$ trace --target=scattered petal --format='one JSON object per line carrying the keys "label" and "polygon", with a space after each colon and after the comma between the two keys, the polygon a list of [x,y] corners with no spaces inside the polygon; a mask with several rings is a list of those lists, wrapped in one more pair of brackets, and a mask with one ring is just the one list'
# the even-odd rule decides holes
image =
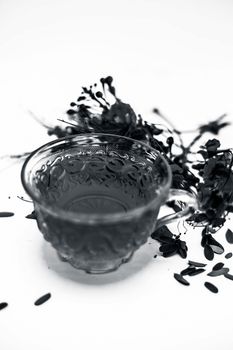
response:
{"label": "scattered petal", "polygon": [[27,215],[26,218],[29,219],[37,219],[35,211],[32,211],[32,213]]}
{"label": "scattered petal", "polygon": [[176,254],[177,252],[175,249],[174,251],[166,252],[163,253],[163,257],[168,258],[166,257],[170,257]]}
{"label": "scattered petal", "polygon": [[38,299],[35,301],[34,305],[38,306],[41,305],[47,301],[51,298],[51,293],[48,293],[42,296]]}
{"label": "scattered petal", "polygon": [[208,244],[212,249],[214,253],[218,254],[222,254],[224,251],[224,249],[222,245],[218,242],[210,235],[208,237]]}
{"label": "scattered petal", "polygon": [[9,217],[14,216],[14,213],[12,212],[0,212],[0,217]]}
{"label": "scattered petal", "polygon": [[216,277],[222,275],[224,275],[229,272],[229,268],[221,268],[223,269],[213,270],[209,273],[207,275],[212,277]]}
{"label": "scattered petal", "polygon": [[214,256],[214,253],[212,249],[209,245],[206,245],[204,248],[204,254],[207,260],[211,260],[209,261],[213,260]]}
{"label": "scattered petal", "polygon": [[5,302],[1,302],[0,305],[0,310],[1,310],[7,307],[8,305],[9,304]]}
{"label": "scattered petal", "polygon": [[187,251],[186,250],[181,248],[180,246],[178,249],[178,253],[184,260],[187,256]]}
{"label": "scattered petal", "polygon": [[169,237],[165,236],[159,236],[159,238],[157,238],[158,241],[162,243],[173,243],[174,242],[174,238]]}
{"label": "scattered petal", "polygon": [[185,279],[184,278],[181,274],[174,273],[174,278],[180,283],[187,286],[191,284]]}
{"label": "scattered petal", "polygon": [[226,232],[226,239],[228,243],[233,244],[233,233],[229,228]]}
{"label": "scattered petal", "polygon": [[227,273],[223,275],[225,276],[224,277],[233,281],[233,275],[232,275],[228,273]]}
{"label": "scattered petal", "polygon": [[157,239],[158,240],[163,237],[163,239],[168,237],[172,239],[173,239],[173,235],[169,229],[165,225],[161,227],[153,232],[151,236],[153,239]]}
{"label": "scattered petal", "polygon": [[181,273],[179,274],[183,275],[181,276],[188,275],[192,272],[196,270],[195,267],[189,267],[181,271]]}
{"label": "scattered petal", "polygon": [[204,263],[202,263],[189,260],[188,263],[190,265],[197,267],[204,267],[207,265]]}
{"label": "scattered petal", "polygon": [[205,269],[201,268],[197,269],[194,269],[196,270],[189,273],[189,276],[194,276],[204,272],[205,271],[207,271]]}
{"label": "scattered petal", "polygon": [[173,252],[177,250],[177,249],[176,245],[173,243],[170,244],[170,243],[166,244],[161,245],[159,249],[161,253],[162,252],[164,253]]}
{"label": "scattered petal", "polygon": [[209,282],[205,282],[204,284],[207,289],[213,293],[218,293],[218,288],[216,286]]}
{"label": "scattered petal", "polygon": [[216,270],[214,271],[222,269],[224,265],[224,263],[220,263],[222,262],[218,263],[215,265],[214,266],[212,270]]}

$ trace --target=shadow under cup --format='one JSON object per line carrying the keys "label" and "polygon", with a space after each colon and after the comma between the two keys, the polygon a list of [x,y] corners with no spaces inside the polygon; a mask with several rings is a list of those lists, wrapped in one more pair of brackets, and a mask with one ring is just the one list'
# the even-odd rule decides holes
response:
{"label": "shadow under cup", "polygon": [[128,261],[132,256],[135,250],[147,241],[148,236],[154,231],[158,214],[160,207],[167,199],[171,181],[171,172],[169,166],[161,154],[143,143],[121,136],[101,134],[88,134],[80,136],[73,136],[53,141],[33,152],[26,161],[22,170],[22,182],[26,191],[33,200],[36,213],[38,226],[44,237],[57,251],[61,259],[68,262],[76,268],[84,270],[90,273],[103,273],[115,270],[124,262]]}

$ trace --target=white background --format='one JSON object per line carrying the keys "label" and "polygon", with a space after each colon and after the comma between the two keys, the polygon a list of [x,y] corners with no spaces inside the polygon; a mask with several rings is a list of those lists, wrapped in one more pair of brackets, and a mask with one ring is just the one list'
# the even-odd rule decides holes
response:
{"label": "white background", "polygon": [[[233,107],[233,0],[136,0],[100,1],[58,0],[54,1],[24,0],[0,0],[0,114],[1,122],[0,155],[29,151],[50,140],[44,129],[31,118],[27,111],[31,110],[51,125],[56,124],[56,118],[62,117],[70,102],[79,96],[81,86],[94,83],[102,76],[113,75],[119,97],[133,106],[136,112],[156,122],[151,112],[152,107],[159,107],[179,129],[192,129],[204,122],[227,112],[232,120]],[[212,279],[202,275],[190,278],[191,287],[180,286],[171,276],[185,267],[187,263],[178,257],[152,259],[158,248],[154,242],[146,245],[138,251],[131,263],[121,267],[119,271],[105,276],[88,276],[58,261],[55,253],[43,240],[34,221],[23,218],[32,210],[32,205],[21,201],[15,196],[24,194],[19,177],[21,165],[14,165],[4,170],[8,163],[2,158],[0,178],[0,210],[16,212],[13,218],[0,219],[0,301],[7,301],[10,307],[0,312],[0,346],[2,350],[99,349],[151,349],[168,350],[176,348],[182,349],[229,350],[233,348],[232,324],[233,304],[232,300],[233,286],[232,282],[223,278]],[[188,229],[189,259],[205,261],[200,244],[200,231]],[[222,145],[232,147],[232,126],[221,133]],[[34,307],[33,302],[46,292],[52,292],[52,299],[40,307]],[[219,295],[212,294],[202,286],[207,279],[219,286]],[[216,235],[229,252],[232,248],[224,240],[225,228]],[[233,261],[229,260],[225,263],[233,269]],[[213,263],[225,260],[223,255]]]}

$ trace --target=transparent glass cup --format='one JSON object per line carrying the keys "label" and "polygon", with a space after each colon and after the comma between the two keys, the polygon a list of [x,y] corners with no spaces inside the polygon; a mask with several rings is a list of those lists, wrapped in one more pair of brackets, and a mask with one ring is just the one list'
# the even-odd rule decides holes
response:
{"label": "transparent glass cup", "polygon": [[[84,134],[86,135],[71,136],[53,141],[32,152],[23,165],[21,176],[23,186],[27,193],[33,200],[39,229],[56,250],[61,259],[68,262],[76,268],[84,270],[89,273],[105,273],[115,270],[123,263],[129,261],[136,249],[145,243],[152,232],[157,228],[172,221],[190,216],[198,205],[195,196],[186,191],[170,189],[172,177],[169,165],[163,156],[157,151],[143,143],[129,138],[110,134]],[[177,200],[184,203],[182,211],[157,219],[160,208],[166,201]]]}

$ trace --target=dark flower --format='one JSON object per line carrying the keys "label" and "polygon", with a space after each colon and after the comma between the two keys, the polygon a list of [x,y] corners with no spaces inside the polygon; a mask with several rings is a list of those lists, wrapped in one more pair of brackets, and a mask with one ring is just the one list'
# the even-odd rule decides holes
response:
{"label": "dark flower", "polygon": [[216,120],[208,123],[208,124],[201,125],[199,128],[200,133],[202,134],[206,132],[209,132],[213,134],[218,135],[219,131],[223,128],[229,125],[231,123],[225,122],[221,122],[221,121],[226,115],[224,114]]}
{"label": "dark flower", "polygon": [[212,156],[216,154],[217,150],[220,146],[220,144],[219,140],[215,139],[211,139],[213,140],[208,140],[208,141],[205,145],[206,148],[209,156]]}
{"label": "dark flower", "polygon": [[151,237],[161,243],[161,245],[159,249],[163,256],[165,257],[169,257],[175,254],[179,254],[182,258],[186,258],[187,256],[187,251],[188,249],[186,245],[186,242],[179,239],[179,237],[174,236],[169,229],[165,226],[164,226],[159,229],[153,233]]}

